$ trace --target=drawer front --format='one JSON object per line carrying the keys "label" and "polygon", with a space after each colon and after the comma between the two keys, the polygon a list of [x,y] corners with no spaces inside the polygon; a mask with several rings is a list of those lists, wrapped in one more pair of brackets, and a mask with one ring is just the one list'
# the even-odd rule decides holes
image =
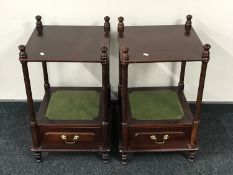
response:
{"label": "drawer front", "polygon": [[99,128],[54,128],[52,129],[46,130],[42,130],[42,147],[47,148],[69,149],[69,148],[76,149],[95,149],[99,148],[101,141],[101,129]]}
{"label": "drawer front", "polygon": [[129,137],[130,137],[129,143],[130,141],[130,146],[131,148],[142,149],[146,148],[151,149],[156,149],[174,147],[179,147],[179,145],[185,144],[187,145],[189,141],[191,132],[191,128],[150,128],[138,129],[134,128],[136,129],[130,129],[130,133]]}

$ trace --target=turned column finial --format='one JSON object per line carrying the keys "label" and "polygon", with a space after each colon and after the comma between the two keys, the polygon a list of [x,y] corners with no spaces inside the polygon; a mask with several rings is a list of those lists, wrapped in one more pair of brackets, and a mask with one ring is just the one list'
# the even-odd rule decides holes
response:
{"label": "turned column finial", "polygon": [[25,50],[26,50],[26,46],[24,45],[19,45],[18,48],[20,50],[19,55],[19,59],[22,60],[26,59],[27,58],[27,54]]}
{"label": "turned column finial", "polygon": [[119,33],[123,33],[124,31],[124,22],[123,24],[124,18],[123,17],[119,17],[118,20],[119,21],[118,24],[118,31]]}
{"label": "turned column finial", "polygon": [[189,34],[192,27],[192,20],[191,22],[192,18],[192,15],[187,15],[186,18],[187,19],[185,25],[185,30],[186,34]]}
{"label": "turned column finial", "polygon": [[41,17],[42,16],[38,15],[34,18],[37,20],[36,23],[36,28],[38,32],[38,35],[42,35],[43,27],[43,25],[41,21]]}
{"label": "turned column finial", "polygon": [[121,64],[126,65],[128,64],[129,58],[128,51],[130,50],[126,47],[125,46],[122,50],[122,53]]}
{"label": "turned column finial", "polygon": [[202,54],[202,58],[205,58],[208,62],[210,57],[210,52],[209,51],[211,47],[209,44],[205,44],[203,47],[204,49]]}
{"label": "turned column finial", "polygon": [[109,16],[105,16],[104,19],[105,20],[104,25],[104,31],[106,32],[110,32],[110,25],[109,20],[110,22],[110,17]]}
{"label": "turned column finial", "polygon": [[107,64],[109,60],[108,59],[108,55],[107,51],[108,51],[107,47],[103,46],[101,49],[101,63],[103,64]]}

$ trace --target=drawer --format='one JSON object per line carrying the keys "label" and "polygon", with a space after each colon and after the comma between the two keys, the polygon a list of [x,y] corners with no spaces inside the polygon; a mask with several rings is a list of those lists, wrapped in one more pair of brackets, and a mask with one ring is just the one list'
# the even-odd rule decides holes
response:
{"label": "drawer", "polygon": [[70,149],[68,148],[77,149],[89,149],[99,148],[101,141],[101,129],[99,128],[54,128],[52,129],[42,130],[42,146],[43,148],[47,148],[56,149],[56,148],[61,149]]}
{"label": "drawer", "polygon": [[130,147],[139,149],[144,148],[153,149],[169,147],[179,147],[179,145],[187,146],[191,135],[191,128],[143,128],[145,129],[139,128],[141,129],[130,129],[130,133],[129,137]]}
{"label": "drawer", "polygon": [[46,132],[44,138],[46,140],[54,144],[59,144],[63,143],[68,144],[78,144],[80,142],[93,142],[95,139],[95,133],[91,132],[85,132],[87,133],[81,132]]}

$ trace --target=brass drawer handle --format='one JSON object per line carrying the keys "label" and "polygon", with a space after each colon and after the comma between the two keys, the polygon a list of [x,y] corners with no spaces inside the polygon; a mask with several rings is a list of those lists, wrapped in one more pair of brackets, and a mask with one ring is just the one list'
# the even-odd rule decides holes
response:
{"label": "brass drawer handle", "polygon": [[73,140],[71,141],[67,141],[67,139],[66,135],[61,135],[61,139],[65,141],[66,144],[75,144],[76,141],[78,141],[79,137],[78,135],[74,135]]}
{"label": "brass drawer handle", "polygon": [[166,141],[167,139],[168,141],[169,135],[165,135],[163,136],[163,140],[161,141],[157,141],[157,139],[155,135],[151,135],[150,137],[152,141],[153,140],[155,143],[156,144],[164,144]]}

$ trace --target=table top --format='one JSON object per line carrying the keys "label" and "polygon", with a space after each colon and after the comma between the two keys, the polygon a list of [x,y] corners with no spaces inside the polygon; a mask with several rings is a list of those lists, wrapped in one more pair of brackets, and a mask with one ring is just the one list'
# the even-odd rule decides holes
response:
{"label": "table top", "polygon": [[164,25],[162,26],[128,26],[124,27],[124,31],[122,35],[119,34],[119,47],[122,54],[122,48],[126,47],[130,50],[128,51],[129,59],[129,63],[136,63],[159,62],[168,62],[191,61],[203,61],[202,55],[203,49],[203,45],[193,28],[191,28],[189,35],[185,34],[185,25]]}
{"label": "table top", "polygon": [[26,45],[27,59],[28,62],[39,62],[43,61],[52,62],[100,62],[101,48],[102,46],[109,47],[109,38],[106,34],[103,26],[63,26],[43,25],[43,35],[39,35],[35,28],[31,36]]}

